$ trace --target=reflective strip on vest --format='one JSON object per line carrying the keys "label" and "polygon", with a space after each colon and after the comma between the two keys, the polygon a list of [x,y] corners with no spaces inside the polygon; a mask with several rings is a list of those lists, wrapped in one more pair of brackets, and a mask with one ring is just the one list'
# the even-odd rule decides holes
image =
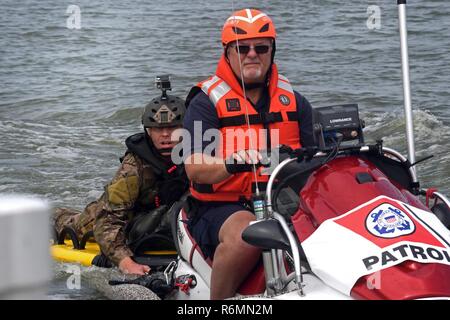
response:
{"label": "reflective strip on vest", "polygon": [[278,88],[280,88],[293,94],[294,92],[292,86],[290,84],[279,79],[278,82]]}
{"label": "reflective strip on vest", "polygon": [[280,74],[278,74],[278,79],[280,79],[286,82],[289,82],[288,78]]}
{"label": "reflective strip on vest", "polygon": [[231,91],[231,87],[226,83],[224,81],[217,86],[209,92],[209,97],[212,103],[216,106],[218,101],[226,94]]}
{"label": "reflective strip on vest", "polygon": [[216,76],[213,76],[210,80],[206,81],[203,83],[201,88],[203,92],[207,95],[208,95],[209,88],[220,80],[220,78]]}

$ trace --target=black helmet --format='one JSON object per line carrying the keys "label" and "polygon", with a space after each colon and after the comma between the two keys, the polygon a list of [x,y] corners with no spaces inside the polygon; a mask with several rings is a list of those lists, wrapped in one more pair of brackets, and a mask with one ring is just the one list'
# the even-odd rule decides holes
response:
{"label": "black helmet", "polygon": [[186,109],[184,104],[184,100],[178,97],[166,95],[165,97],[154,98],[145,108],[144,112],[142,116],[142,123],[144,128],[153,127],[162,127],[182,125],[183,119]]}
{"label": "black helmet", "polygon": [[184,100],[176,96],[171,96],[166,94],[166,90],[171,90],[169,77],[166,75],[156,77],[156,86],[162,90],[162,97],[155,98],[146,106],[142,118],[142,123],[144,128],[155,127],[165,127],[182,125],[183,120],[186,109]]}

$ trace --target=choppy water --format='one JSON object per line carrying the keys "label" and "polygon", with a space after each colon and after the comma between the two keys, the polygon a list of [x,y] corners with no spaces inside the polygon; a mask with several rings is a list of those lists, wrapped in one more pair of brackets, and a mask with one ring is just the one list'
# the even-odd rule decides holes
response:
{"label": "choppy water", "polygon": [[85,299],[96,300],[107,299],[102,293],[95,289],[95,284],[91,283],[87,280],[82,278],[78,279],[71,278],[77,274],[76,270],[80,270],[80,275],[83,271],[86,274],[94,272],[102,272],[92,269],[96,267],[86,268],[76,264],[53,263],[53,269],[54,273],[53,280],[50,284],[48,289],[49,293],[49,299],[58,300],[87,300]]}
{"label": "choppy water", "polygon": [[[118,158],[125,150],[123,141],[129,135],[140,130],[140,115],[145,104],[159,92],[152,86],[155,75],[170,72],[175,93],[184,97],[192,85],[214,72],[220,53],[220,32],[222,24],[232,11],[233,1],[85,1],[63,1],[57,0],[23,1],[1,0],[0,20],[0,191],[31,194],[51,200],[55,206],[64,205],[81,209],[89,201],[97,197],[118,166]],[[298,1],[292,0],[236,1],[234,8],[257,7],[270,14],[276,25],[278,34],[276,59],[281,70],[299,91],[315,105],[357,102],[366,123],[366,140],[371,142],[383,137],[385,145],[406,153],[397,11],[396,1]],[[450,110],[448,102],[450,98],[450,3],[443,1],[408,1],[409,45],[417,157],[434,154],[434,158],[419,166],[418,171],[422,184],[435,186],[450,195]],[[66,27],[66,9],[72,3],[81,8],[81,30],[71,30]],[[369,30],[366,25],[368,5],[378,5],[381,10],[381,29]],[[89,297],[97,298],[96,293],[86,292],[77,297],[63,290],[57,276],[50,291],[53,298],[66,294],[71,298]]]}

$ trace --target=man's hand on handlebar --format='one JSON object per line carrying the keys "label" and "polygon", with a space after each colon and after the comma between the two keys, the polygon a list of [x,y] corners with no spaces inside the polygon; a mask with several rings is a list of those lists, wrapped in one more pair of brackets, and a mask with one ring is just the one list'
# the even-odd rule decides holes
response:
{"label": "man's hand on handlebar", "polygon": [[261,161],[263,160],[263,155],[256,150],[241,150],[234,153],[229,156],[225,161],[225,168],[228,173],[233,174],[243,172],[252,172],[254,164],[257,168],[262,165]]}

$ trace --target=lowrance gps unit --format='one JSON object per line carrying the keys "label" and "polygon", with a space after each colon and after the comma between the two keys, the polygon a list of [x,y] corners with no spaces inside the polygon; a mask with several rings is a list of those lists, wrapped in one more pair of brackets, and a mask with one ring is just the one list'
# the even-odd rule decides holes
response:
{"label": "lowrance gps unit", "polygon": [[364,126],[363,121],[359,119],[358,104],[346,104],[342,105],[337,105],[313,108],[313,132],[316,145],[323,150],[335,147],[339,140],[342,147],[355,147],[364,145],[364,139],[362,129]]}

